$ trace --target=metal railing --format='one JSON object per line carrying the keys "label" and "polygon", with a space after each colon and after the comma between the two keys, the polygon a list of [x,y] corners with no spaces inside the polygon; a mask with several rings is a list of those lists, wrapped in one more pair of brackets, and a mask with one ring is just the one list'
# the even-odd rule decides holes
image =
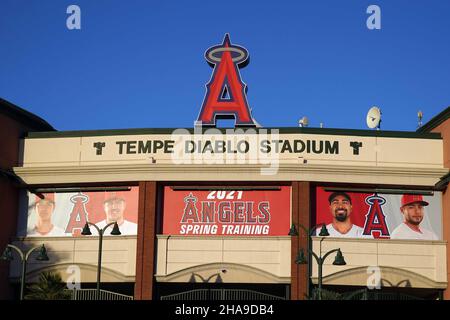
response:
{"label": "metal railing", "polygon": [[343,300],[393,300],[397,301],[402,300],[423,300],[423,299],[409,295],[401,293],[387,292],[380,292],[369,290],[367,288],[344,294],[343,296]]}
{"label": "metal railing", "polygon": [[161,300],[286,300],[282,297],[268,294],[251,290],[241,289],[197,289],[188,291],[164,296],[161,296]]}
{"label": "metal railing", "polygon": [[75,289],[73,290],[66,290],[66,291],[71,293],[71,300],[132,300],[135,298],[132,296],[126,295],[118,293],[105,290],[100,290],[100,295],[101,296],[97,297],[97,290],[95,289]]}

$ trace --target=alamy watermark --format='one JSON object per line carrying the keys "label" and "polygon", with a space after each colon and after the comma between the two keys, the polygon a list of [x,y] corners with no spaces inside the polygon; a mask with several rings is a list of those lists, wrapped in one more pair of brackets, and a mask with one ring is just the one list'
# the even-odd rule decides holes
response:
{"label": "alamy watermark", "polygon": [[380,30],[381,28],[381,8],[377,5],[371,5],[367,8],[366,13],[368,14],[372,14],[367,18],[366,22],[366,25],[369,30]]}
{"label": "alamy watermark", "polygon": [[77,290],[81,289],[81,270],[79,266],[75,265],[69,265],[66,270],[66,273],[70,275],[66,279],[67,289],[72,290]]}
{"label": "alamy watermark", "polygon": [[174,143],[174,148],[171,156],[173,164],[203,164],[207,165],[218,164],[237,165],[246,164],[266,166],[260,169],[261,175],[274,175],[278,172],[279,166],[279,145],[280,141],[278,129],[226,129],[225,131],[214,128],[204,130],[200,127],[195,127],[193,135],[188,129],[177,129],[172,132],[171,139]]}
{"label": "alamy watermark", "polygon": [[80,30],[81,28],[81,8],[77,5],[69,5],[67,8],[66,13],[71,15],[67,17],[66,21],[66,25],[69,30]]}
{"label": "alamy watermark", "polygon": [[376,266],[369,266],[367,269],[367,274],[369,274],[366,284],[368,289],[372,290],[375,289],[381,289],[381,271],[380,267]]}

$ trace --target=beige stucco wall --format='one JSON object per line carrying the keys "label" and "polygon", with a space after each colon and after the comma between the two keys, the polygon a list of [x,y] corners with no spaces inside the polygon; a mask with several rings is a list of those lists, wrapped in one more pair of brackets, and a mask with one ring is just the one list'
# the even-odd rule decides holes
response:
{"label": "beige stucco wall", "polygon": [[[153,157],[157,163],[171,164],[174,160],[179,162],[184,152],[178,152],[177,146],[184,150],[185,140],[229,140],[233,142],[244,140],[249,142],[250,150],[245,154],[228,154],[228,159],[237,159],[242,157],[246,160],[255,159],[278,159],[284,163],[298,163],[299,155],[310,164],[336,165],[391,166],[391,165],[427,168],[442,168],[442,139],[400,138],[355,136],[308,134],[273,134],[261,135],[249,134],[235,135],[138,135],[104,136],[65,138],[40,138],[24,139],[24,149],[23,166],[27,167],[60,165],[65,166],[75,165],[86,166],[92,165],[131,164],[150,164],[149,158]],[[307,152],[297,153],[291,152],[275,153],[275,144],[271,143],[272,151],[264,154],[259,152],[261,140],[276,140],[329,141],[339,143],[339,154],[334,154]],[[165,153],[160,149],[155,153],[127,154],[124,146],[123,153],[119,154],[118,141],[146,141],[149,140],[175,140],[174,154]],[[354,141],[363,143],[358,155],[353,155],[353,149],[349,144]],[[103,148],[102,155],[97,155],[96,150],[93,146],[95,142],[103,142],[107,145]],[[211,153],[207,152],[197,158],[207,160],[216,160],[221,158],[221,153],[212,158]],[[410,152],[411,146],[422,151],[411,156]]]}
{"label": "beige stucco wall", "polygon": [[[211,278],[212,283],[215,279],[214,275],[220,274],[223,282],[230,283],[254,282],[261,283],[289,283],[291,269],[290,264],[290,237],[241,238],[233,237],[191,237],[158,235],[156,281],[175,282],[190,282],[194,273],[196,281]],[[366,286],[368,278],[372,273],[368,273],[368,267],[380,267],[382,286],[404,285],[408,282],[412,287],[423,288],[443,288],[447,287],[446,262],[446,243],[441,241],[392,240],[325,238],[322,244],[322,254],[340,247],[348,264],[344,266],[332,266],[335,254],[331,254],[325,261],[323,272],[323,284]],[[312,276],[313,282],[317,282],[318,272],[317,263],[313,261]],[[314,237],[313,246],[315,253],[319,254],[320,243],[319,238]]]}
{"label": "beige stucco wall", "polygon": [[345,166],[300,164],[279,164],[274,174],[268,175],[260,174],[268,166],[258,165],[183,165],[174,166],[162,164],[116,165],[49,167],[45,168],[35,167],[18,167],[14,168],[15,173],[28,184],[82,183],[136,181],[261,181],[306,181],[348,183],[367,183],[374,184],[434,186],[442,176],[447,173],[449,169],[411,168]]}
{"label": "beige stucco wall", "polygon": [[[412,287],[423,288],[447,288],[446,242],[440,241],[402,240],[388,239],[390,240],[327,238],[322,241],[322,251],[320,251],[320,237],[314,237],[313,243],[314,253],[323,255],[330,250],[340,248],[347,264],[343,266],[332,266],[335,254],[331,254],[325,261],[323,269],[323,284],[366,286],[369,278],[373,274],[367,267],[380,267],[382,286],[391,286],[404,285],[408,282]],[[312,276],[313,282],[318,283],[318,264],[313,261]],[[371,281],[375,280],[372,276]]]}
{"label": "beige stucco wall", "polygon": [[[219,274],[223,283],[290,283],[291,261],[291,237],[196,237],[157,235],[156,280],[160,282],[190,282],[193,276],[197,282],[204,281],[215,282]],[[322,244],[322,254],[339,247],[348,263],[344,266],[332,266],[335,254],[331,254],[324,263],[323,284],[366,286],[369,276],[367,267],[380,267],[382,286],[408,285],[418,288],[447,288],[446,242],[440,241],[354,239],[325,238]],[[50,270],[59,272],[65,282],[72,274],[68,272],[70,266],[80,267],[80,282],[95,282],[97,273],[98,238],[79,237],[81,238],[55,238],[25,239],[13,243],[25,249],[44,244],[48,248],[49,262],[34,261],[35,253],[28,259],[27,282],[35,281],[42,270]],[[136,237],[130,236],[105,237],[103,245],[102,282],[134,282],[136,264]],[[10,273],[11,278],[19,279],[21,270],[18,257],[15,253],[15,258],[11,264]],[[318,271],[317,264],[312,262],[312,282],[317,282]],[[320,248],[319,237],[314,237],[313,244],[314,252],[319,254]]]}
{"label": "beige stucco wall", "polygon": [[208,237],[196,237],[157,235],[157,259],[156,280],[163,282],[188,282],[193,273],[197,274],[206,279],[215,274],[220,273],[224,283],[289,283],[291,266],[290,253],[291,237],[230,237],[226,236]]}
{"label": "beige stucco wall", "polygon": [[[412,185],[433,186],[448,170],[443,167],[443,147],[441,139],[398,138],[307,134],[281,134],[279,135],[242,135],[220,136],[204,135],[196,136],[146,135],[102,136],[92,137],[60,138],[33,138],[24,140],[23,161],[21,166],[14,168],[15,173],[29,184],[106,182],[151,180],[156,181],[187,181],[191,180],[204,181],[291,181],[289,180],[360,183]],[[233,141],[244,140],[249,142],[250,150],[245,154],[194,154],[190,161],[181,161],[183,153],[174,148],[174,154],[164,153],[160,150],[154,153],[119,154],[118,141],[172,140],[178,141],[178,145],[183,146],[186,139],[214,140],[227,139]],[[268,154],[257,152],[262,139],[317,141],[339,142],[339,154],[291,153],[277,153],[273,151]],[[358,155],[353,154],[353,149],[349,144],[354,141],[362,142],[362,146]],[[106,142],[101,155],[97,155],[93,146],[95,142]],[[411,146],[422,151],[410,156]]]}
{"label": "beige stucco wall", "polygon": [[[42,237],[38,239],[28,238],[13,242],[15,245],[20,247],[24,250],[28,250],[33,247],[44,244],[47,249],[50,260],[46,262],[35,261],[38,250],[29,257],[27,267],[27,281],[35,281],[36,279],[43,270],[49,270],[56,271],[60,273],[65,282],[72,274],[67,272],[70,266],[76,266],[80,268],[81,282],[96,282],[98,255],[98,237],[88,237],[46,238]],[[136,255],[136,236],[122,236],[118,237],[110,236],[105,236],[103,241],[102,268],[102,282],[135,282]],[[16,253],[14,253],[14,259],[11,264],[10,269],[10,277],[20,279],[21,272],[20,259]]]}

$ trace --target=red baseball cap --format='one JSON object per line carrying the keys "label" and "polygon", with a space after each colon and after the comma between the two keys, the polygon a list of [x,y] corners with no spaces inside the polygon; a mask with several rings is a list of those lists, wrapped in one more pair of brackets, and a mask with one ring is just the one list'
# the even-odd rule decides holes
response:
{"label": "red baseball cap", "polygon": [[429,204],[429,203],[423,200],[423,196],[422,195],[414,194],[404,194],[402,197],[401,201],[401,205],[402,207],[409,204],[414,203],[419,203],[423,205],[424,206],[428,206]]}
{"label": "red baseball cap", "polygon": [[[42,193],[38,195],[36,193],[35,201],[36,203],[42,201],[47,200],[47,201],[55,203],[55,197],[54,193]],[[39,197],[42,196],[43,196],[43,198]]]}
{"label": "red baseball cap", "polygon": [[120,200],[125,201],[126,197],[126,194],[123,192],[105,192],[105,194],[104,203],[105,203],[116,200]]}

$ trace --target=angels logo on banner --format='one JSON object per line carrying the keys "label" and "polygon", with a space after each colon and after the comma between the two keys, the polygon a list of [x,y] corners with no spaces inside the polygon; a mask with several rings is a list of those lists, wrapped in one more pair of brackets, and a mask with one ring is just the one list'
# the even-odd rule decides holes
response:
{"label": "angels logo on banner", "polygon": [[364,202],[370,206],[366,216],[366,222],[365,220],[363,235],[374,235],[377,237],[389,237],[389,233],[386,222],[386,218],[383,212],[383,208],[382,207],[386,202],[385,198],[379,196],[375,194],[375,195],[367,197]]}
{"label": "angels logo on banner", "polygon": [[251,190],[251,188],[222,190],[206,190],[184,189],[179,190],[166,185],[164,192],[163,234],[216,236],[217,235],[232,236],[276,236],[285,235],[290,226],[290,200],[291,194],[289,186],[282,186],[265,190],[259,189]]}
{"label": "angels logo on banner", "polygon": [[[366,238],[405,239],[426,240],[437,240],[442,239],[442,194],[436,191],[433,195],[407,194],[389,194],[361,193],[338,191],[326,191],[319,186],[316,190],[316,224],[325,224],[331,237]],[[319,227],[317,233],[321,232]]]}

